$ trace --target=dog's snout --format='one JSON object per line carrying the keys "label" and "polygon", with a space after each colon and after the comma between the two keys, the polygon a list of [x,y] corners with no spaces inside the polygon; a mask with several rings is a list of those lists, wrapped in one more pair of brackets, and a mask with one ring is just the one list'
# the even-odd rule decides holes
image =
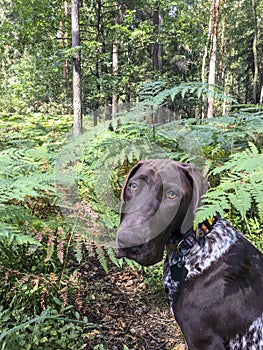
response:
{"label": "dog's snout", "polygon": [[123,248],[116,248],[115,250],[115,254],[117,258],[121,258],[133,256],[137,255],[141,250],[141,247],[139,246],[135,246],[137,247]]}
{"label": "dog's snout", "polygon": [[119,230],[117,234],[117,248],[125,249],[126,248],[132,248],[139,245],[141,243],[140,241],[140,237],[136,234],[132,232],[125,230]]}
{"label": "dog's snout", "polygon": [[116,248],[115,253],[117,258],[124,258],[122,257],[134,258],[139,254],[143,245],[141,244],[140,243],[139,236],[130,231],[126,230],[119,230],[117,234]]}

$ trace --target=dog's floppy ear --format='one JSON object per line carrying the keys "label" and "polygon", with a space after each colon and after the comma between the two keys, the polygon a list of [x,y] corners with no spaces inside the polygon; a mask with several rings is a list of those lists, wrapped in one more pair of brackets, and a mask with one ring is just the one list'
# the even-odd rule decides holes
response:
{"label": "dog's floppy ear", "polygon": [[144,162],[145,161],[141,161],[139,162],[132,168],[131,169],[129,172],[122,189],[121,196],[121,201],[124,202],[125,198],[124,199],[124,195],[128,182],[130,179],[137,171],[142,165]]}
{"label": "dog's floppy ear", "polygon": [[179,163],[179,167],[185,174],[189,180],[192,186],[192,198],[186,214],[183,222],[181,228],[181,233],[186,233],[193,225],[195,213],[201,202],[201,197],[208,191],[209,185],[207,181],[197,169],[195,165],[190,163]]}

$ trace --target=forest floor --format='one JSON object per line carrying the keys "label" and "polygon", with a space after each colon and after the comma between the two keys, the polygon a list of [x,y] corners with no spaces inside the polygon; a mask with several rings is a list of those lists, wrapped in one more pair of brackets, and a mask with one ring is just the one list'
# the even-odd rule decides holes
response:
{"label": "forest floor", "polygon": [[89,259],[80,266],[80,272],[85,281],[83,286],[84,298],[81,314],[87,316],[89,322],[96,324],[98,326],[87,330],[87,346],[85,350],[101,349],[114,350],[121,350],[125,349],[134,350],[184,350],[186,349],[182,335],[176,323],[171,315],[169,308],[167,304],[164,292],[155,288],[151,288],[145,281],[145,277],[143,271],[128,269],[122,269],[112,266],[108,274],[104,271],[97,259]]}

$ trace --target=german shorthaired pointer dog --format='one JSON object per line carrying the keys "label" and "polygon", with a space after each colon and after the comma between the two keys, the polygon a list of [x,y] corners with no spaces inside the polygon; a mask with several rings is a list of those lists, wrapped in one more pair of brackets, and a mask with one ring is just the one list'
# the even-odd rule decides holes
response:
{"label": "german shorthaired pointer dog", "polygon": [[190,350],[213,350],[230,349],[263,350],[263,255],[240,233],[235,230],[228,222],[217,216],[204,222],[194,231],[193,226],[194,214],[200,203],[200,198],[208,190],[208,183],[197,170],[194,165],[165,159],[140,161],[130,172],[123,189],[122,196],[121,221],[117,236],[116,256],[130,258],[147,267],[161,261],[166,246],[166,258],[164,264],[164,285],[171,310],[183,333]]}

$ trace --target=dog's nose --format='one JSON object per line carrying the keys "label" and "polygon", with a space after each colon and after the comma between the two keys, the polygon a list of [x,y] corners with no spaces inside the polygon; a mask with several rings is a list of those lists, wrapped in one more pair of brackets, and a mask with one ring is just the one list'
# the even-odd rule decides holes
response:
{"label": "dog's nose", "polygon": [[126,230],[119,230],[117,233],[117,238],[116,242],[117,244],[117,248],[125,249],[126,248],[132,248],[140,245],[143,244],[143,241],[141,236],[133,232]]}

